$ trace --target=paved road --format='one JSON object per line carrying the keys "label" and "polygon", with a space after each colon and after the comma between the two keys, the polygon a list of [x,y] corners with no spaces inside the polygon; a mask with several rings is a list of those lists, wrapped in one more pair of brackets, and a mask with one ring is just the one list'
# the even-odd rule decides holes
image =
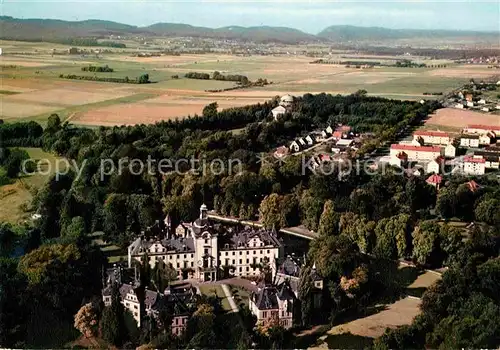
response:
{"label": "paved road", "polygon": [[236,312],[235,313],[239,311],[239,309],[235,302],[234,301],[232,294],[229,288],[226,284],[221,284],[221,286],[231,307],[232,308],[232,312]]}

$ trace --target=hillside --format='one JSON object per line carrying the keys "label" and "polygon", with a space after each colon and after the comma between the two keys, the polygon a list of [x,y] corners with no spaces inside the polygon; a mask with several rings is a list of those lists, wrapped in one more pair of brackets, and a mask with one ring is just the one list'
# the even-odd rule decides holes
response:
{"label": "hillside", "polygon": [[316,35],[329,41],[346,42],[377,41],[400,39],[422,39],[426,38],[430,39],[461,38],[477,38],[483,40],[498,40],[499,33],[491,32],[464,31],[454,30],[427,30],[405,29],[391,29],[379,27],[361,27],[345,25],[335,25],[327,28]]}
{"label": "hillside", "polygon": [[323,40],[314,36],[292,28],[263,26],[259,27],[247,27],[232,26],[213,29],[213,28],[200,27],[178,23],[158,23],[145,27],[138,27],[110,21],[94,20],[79,21],[75,22],[49,19],[18,19],[0,15],[0,38],[5,39],[47,41],[77,37],[104,37],[112,34],[117,35],[123,35],[140,34],[146,36],[177,36],[241,40],[259,42],[271,42],[294,43]]}
{"label": "hillside", "polygon": [[343,25],[330,26],[316,35],[306,33],[296,29],[285,27],[257,26],[253,27],[231,26],[216,28],[199,27],[180,23],[158,23],[144,27],[139,27],[110,21],[98,20],[70,21],[47,19],[21,19],[5,16],[0,16],[0,39],[35,41],[58,41],[70,38],[103,38],[113,34],[122,36],[133,35],[173,37],[192,37],[251,41],[259,43],[276,42],[291,44],[306,42],[330,41],[340,43],[386,42],[391,40],[408,39],[422,40],[435,39],[452,39],[498,43],[499,33],[466,31],[439,30],[390,29],[378,27],[362,27]]}

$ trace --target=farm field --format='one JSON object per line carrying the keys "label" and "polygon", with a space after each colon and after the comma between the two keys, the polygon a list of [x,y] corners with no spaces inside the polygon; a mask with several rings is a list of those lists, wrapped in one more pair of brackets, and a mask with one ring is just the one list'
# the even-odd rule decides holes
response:
{"label": "farm field", "polygon": [[[484,66],[470,66],[458,65],[446,60],[433,60],[423,57],[404,57],[412,60],[442,67],[420,68],[375,67],[363,69],[348,68],[343,65],[331,64],[310,64],[313,58],[299,55],[279,56],[235,56],[224,54],[216,54],[149,57],[131,57],[132,49],[122,49],[107,53],[79,55],[51,54],[53,49],[62,52],[70,47],[56,44],[0,41],[4,54],[0,58],[0,118],[7,121],[26,120],[35,120],[43,124],[51,113],[58,113],[63,120],[82,125],[103,125],[107,126],[127,124],[150,123],[200,114],[205,105],[216,101],[221,109],[262,102],[287,93],[299,95],[307,93],[319,93],[348,94],[364,88],[370,95],[396,99],[408,99],[415,100],[437,98],[433,96],[423,96],[424,92],[445,92],[457,87],[471,78],[482,79],[494,75],[494,71]],[[219,90],[235,86],[235,82],[207,80],[185,79],[184,74],[188,72],[203,72],[211,74],[216,70],[224,74],[243,74],[253,80],[264,78],[274,83],[264,86],[209,94],[206,90]],[[102,78],[135,78],[147,72],[152,84],[129,84],[62,79],[60,75],[96,76]],[[345,52],[330,54],[328,61],[366,61],[393,62],[402,57],[396,56],[366,56]],[[114,72],[89,72],[80,70],[87,65],[110,66]]]}
{"label": "farm field", "polygon": [[438,110],[427,119],[423,129],[439,129],[443,131],[458,132],[469,124],[494,125],[500,125],[500,115],[490,114],[472,111],[463,110],[452,108],[444,108]]}

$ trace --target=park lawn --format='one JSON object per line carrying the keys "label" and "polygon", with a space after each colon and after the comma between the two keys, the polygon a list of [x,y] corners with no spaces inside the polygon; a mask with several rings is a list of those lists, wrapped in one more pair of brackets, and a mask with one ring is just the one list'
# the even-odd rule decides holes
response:
{"label": "park lawn", "polygon": [[44,174],[36,173],[37,174],[23,176],[16,180],[11,184],[0,186],[0,211],[0,222],[9,222],[15,224],[27,219],[30,215],[23,209],[28,209],[35,192],[42,187],[55,172],[55,167],[57,160],[62,158],[46,152],[39,148],[19,148],[27,151],[30,157],[35,160],[46,159],[47,163],[40,168]]}
{"label": "park lawn", "polygon": [[232,311],[232,309],[221,286],[220,285],[212,284],[200,284],[199,287],[201,293],[208,296],[212,296],[214,295],[221,299],[222,308],[228,312]]}

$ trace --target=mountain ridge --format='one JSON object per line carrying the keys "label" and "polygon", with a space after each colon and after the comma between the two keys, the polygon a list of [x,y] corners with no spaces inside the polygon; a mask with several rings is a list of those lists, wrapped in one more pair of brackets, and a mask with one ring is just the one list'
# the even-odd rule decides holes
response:
{"label": "mountain ridge", "polygon": [[434,29],[436,30],[418,29],[393,29],[381,27],[364,27],[348,25],[333,25],[328,27],[316,34],[311,34],[291,27],[275,26],[254,26],[246,27],[234,25],[215,28],[204,27],[181,23],[158,22],[147,26],[135,26],[112,21],[93,19],[78,21],[68,21],[56,19],[21,19],[8,16],[0,16],[0,39],[27,40],[32,39],[46,41],[57,39],[76,37],[100,37],[112,35],[116,35],[173,36],[179,36],[250,41],[261,43],[272,42],[279,42],[291,44],[306,42],[353,42],[401,39],[424,38],[450,38],[473,37],[490,39],[498,38],[499,32],[490,32]]}

